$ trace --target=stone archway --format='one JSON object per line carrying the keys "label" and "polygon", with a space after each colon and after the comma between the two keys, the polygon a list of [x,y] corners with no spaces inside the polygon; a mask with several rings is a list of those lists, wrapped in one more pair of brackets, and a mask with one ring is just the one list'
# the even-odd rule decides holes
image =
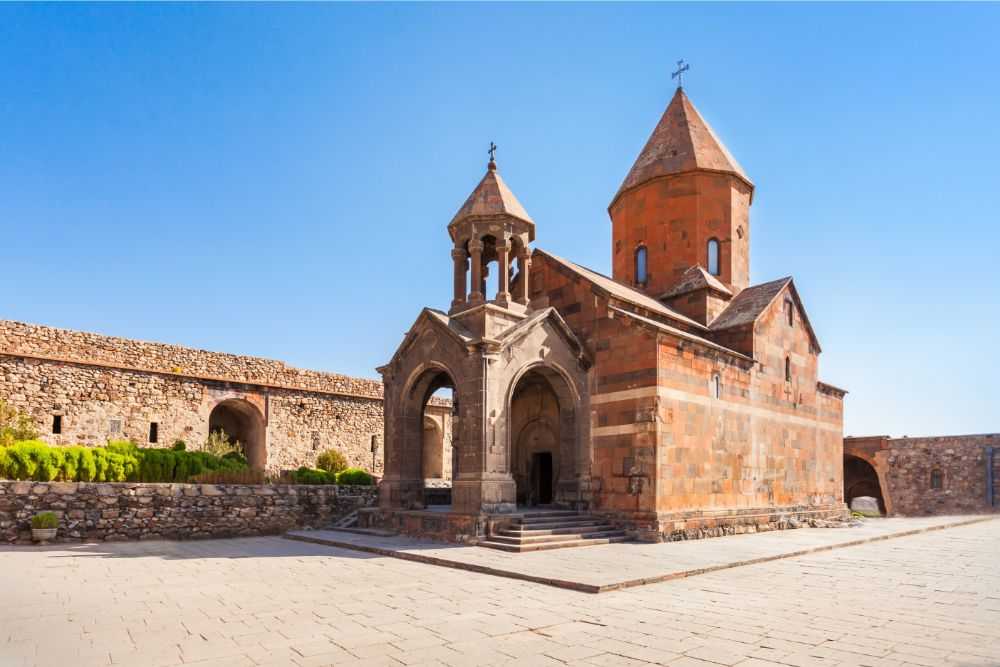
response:
{"label": "stone archway", "polygon": [[556,371],[545,366],[537,366],[524,373],[516,382],[510,398],[510,473],[515,482],[517,504],[523,506],[560,504],[560,487],[571,481],[575,470],[578,445],[575,399],[567,381]]}
{"label": "stone archway", "polygon": [[[426,506],[425,493],[425,480],[434,476],[424,474],[436,467],[439,477],[443,472],[443,431],[436,433],[440,428],[436,420],[426,414],[427,403],[437,391],[448,388],[455,389],[455,383],[450,373],[441,366],[433,365],[425,368],[414,377],[403,392],[399,408],[400,418],[398,422],[400,431],[396,436],[398,451],[393,452],[393,458],[399,458],[392,464],[398,468],[400,495],[398,499],[402,506],[416,510]],[[432,433],[428,434],[428,422],[434,422]],[[456,395],[452,401],[458,401]],[[432,442],[428,441],[429,434]]]}
{"label": "stone archway", "polygon": [[848,454],[844,456],[844,500],[849,507],[853,498],[864,496],[869,496],[877,499],[880,511],[884,516],[886,512],[886,506],[878,475],[873,465],[862,458]]}
{"label": "stone archway", "polygon": [[266,439],[266,430],[263,418],[258,409],[246,400],[240,399],[227,399],[216,405],[211,412],[209,418],[209,431],[212,432],[220,429],[226,433],[230,440],[239,442],[251,468],[255,470],[264,470],[267,462]]}

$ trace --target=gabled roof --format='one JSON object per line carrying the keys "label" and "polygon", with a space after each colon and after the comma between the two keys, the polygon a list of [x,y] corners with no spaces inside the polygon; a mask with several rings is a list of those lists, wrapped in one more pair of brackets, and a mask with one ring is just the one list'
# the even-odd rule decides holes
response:
{"label": "gabled roof", "polygon": [[521,220],[533,226],[534,222],[501,177],[496,169],[496,162],[490,161],[487,172],[456,214],[449,225],[451,227],[468,218],[475,217],[492,217],[500,215],[507,215]]}
{"label": "gabled roof", "polygon": [[749,361],[753,361],[752,357],[750,357],[742,353],[715,342],[670,326],[652,319],[611,306],[610,310],[615,313],[629,318],[683,339],[698,343],[712,349]]}
{"label": "gabled roof", "polygon": [[586,367],[592,363],[585,348],[557,310],[552,307],[547,307],[536,312],[502,332],[496,339],[501,348],[506,348],[521,339],[546,320],[551,321],[554,328],[560,334],[573,350],[577,357]]}
{"label": "gabled roof", "polygon": [[587,280],[600,289],[615,298],[663,316],[703,330],[708,329],[704,325],[685,316],[643,293],[616,281],[611,278],[538,248],[534,252],[539,253]]}
{"label": "gabled roof", "polygon": [[752,188],[753,184],[735,159],[717,137],[712,129],[699,113],[682,89],[678,88],[667,108],[616,194],[612,203],[625,191],[658,177],[698,170],[731,173],[744,181]]}
{"label": "gabled roof", "polygon": [[717,278],[709,273],[699,265],[695,265],[686,270],[682,275],[681,280],[673,287],[661,296],[661,299],[674,297],[689,293],[701,289],[708,288],[720,292],[725,295],[732,296],[732,291],[727,287]]}
{"label": "gabled roof", "polygon": [[730,303],[728,307],[709,325],[710,330],[717,331],[753,324],[783,290],[787,286],[793,299],[812,342],[817,350],[821,349],[819,343],[791,277],[785,277],[780,279],[749,287],[740,292]]}

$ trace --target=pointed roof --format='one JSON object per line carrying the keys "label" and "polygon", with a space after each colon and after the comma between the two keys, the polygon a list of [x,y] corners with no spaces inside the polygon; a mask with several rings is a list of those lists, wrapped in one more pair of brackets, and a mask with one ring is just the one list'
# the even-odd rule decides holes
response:
{"label": "pointed roof", "polygon": [[685,271],[677,284],[659,298],[666,299],[678,296],[702,289],[708,288],[731,297],[734,293],[717,278],[709,273],[699,265],[694,265]]}
{"label": "pointed roof", "polygon": [[679,87],[642,151],[639,155],[615,196],[614,201],[625,191],[658,177],[698,170],[731,173],[744,181],[752,188],[753,184],[735,159],[718,138],[710,126],[698,112],[682,88]]}
{"label": "pointed roof", "polygon": [[495,163],[492,159],[489,163],[487,172],[456,214],[449,225],[451,227],[468,218],[479,217],[512,216],[533,226],[534,222],[498,173]]}
{"label": "pointed roof", "polygon": [[786,277],[780,279],[748,287],[739,293],[709,326],[711,331],[720,331],[754,323],[783,290],[787,287],[812,342],[818,351],[822,349],[791,277]]}

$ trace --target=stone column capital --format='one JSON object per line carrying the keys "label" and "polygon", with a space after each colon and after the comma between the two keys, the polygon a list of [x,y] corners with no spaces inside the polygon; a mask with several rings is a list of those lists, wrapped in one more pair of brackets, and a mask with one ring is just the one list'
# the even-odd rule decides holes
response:
{"label": "stone column capital", "polygon": [[468,257],[468,253],[462,248],[453,248],[451,251],[451,257],[455,260],[466,260]]}
{"label": "stone column capital", "polygon": [[473,239],[469,241],[468,246],[470,253],[481,253],[484,248],[483,242],[479,239]]}

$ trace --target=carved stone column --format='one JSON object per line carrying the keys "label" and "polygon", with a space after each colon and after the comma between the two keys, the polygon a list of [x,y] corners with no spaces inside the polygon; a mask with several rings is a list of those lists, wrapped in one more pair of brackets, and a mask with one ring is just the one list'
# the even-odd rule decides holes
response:
{"label": "carved stone column", "polygon": [[468,263],[466,250],[457,247],[453,249],[451,254],[454,262],[454,294],[452,304],[452,308],[458,307],[464,304],[466,300],[466,274]]}
{"label": "carved stone column", "polygon": [[522,305],[527,305],[529,297],[529,271],[531,263],[530,252],[527,248],[519,252],[518,261],[519,269],[521,277],[518,293],[515,300]]}
{"label": "carved stone column", "polygon": [[511,299],[510,288],[510,257],[511,243],[509,239],[500,245],[497,245],[498,263],[498,293],[496,297],[497,304],[505,307],[509,304]]}
{"label": "carved stone column", "polygon": [[485,281],[482,264],[482,252],[484,248],[483,242],[479,239],[471,239],[468,244],[469,252],[471,256],[471,292],[468,300],[472,303],[484,301],[483,285]]}

